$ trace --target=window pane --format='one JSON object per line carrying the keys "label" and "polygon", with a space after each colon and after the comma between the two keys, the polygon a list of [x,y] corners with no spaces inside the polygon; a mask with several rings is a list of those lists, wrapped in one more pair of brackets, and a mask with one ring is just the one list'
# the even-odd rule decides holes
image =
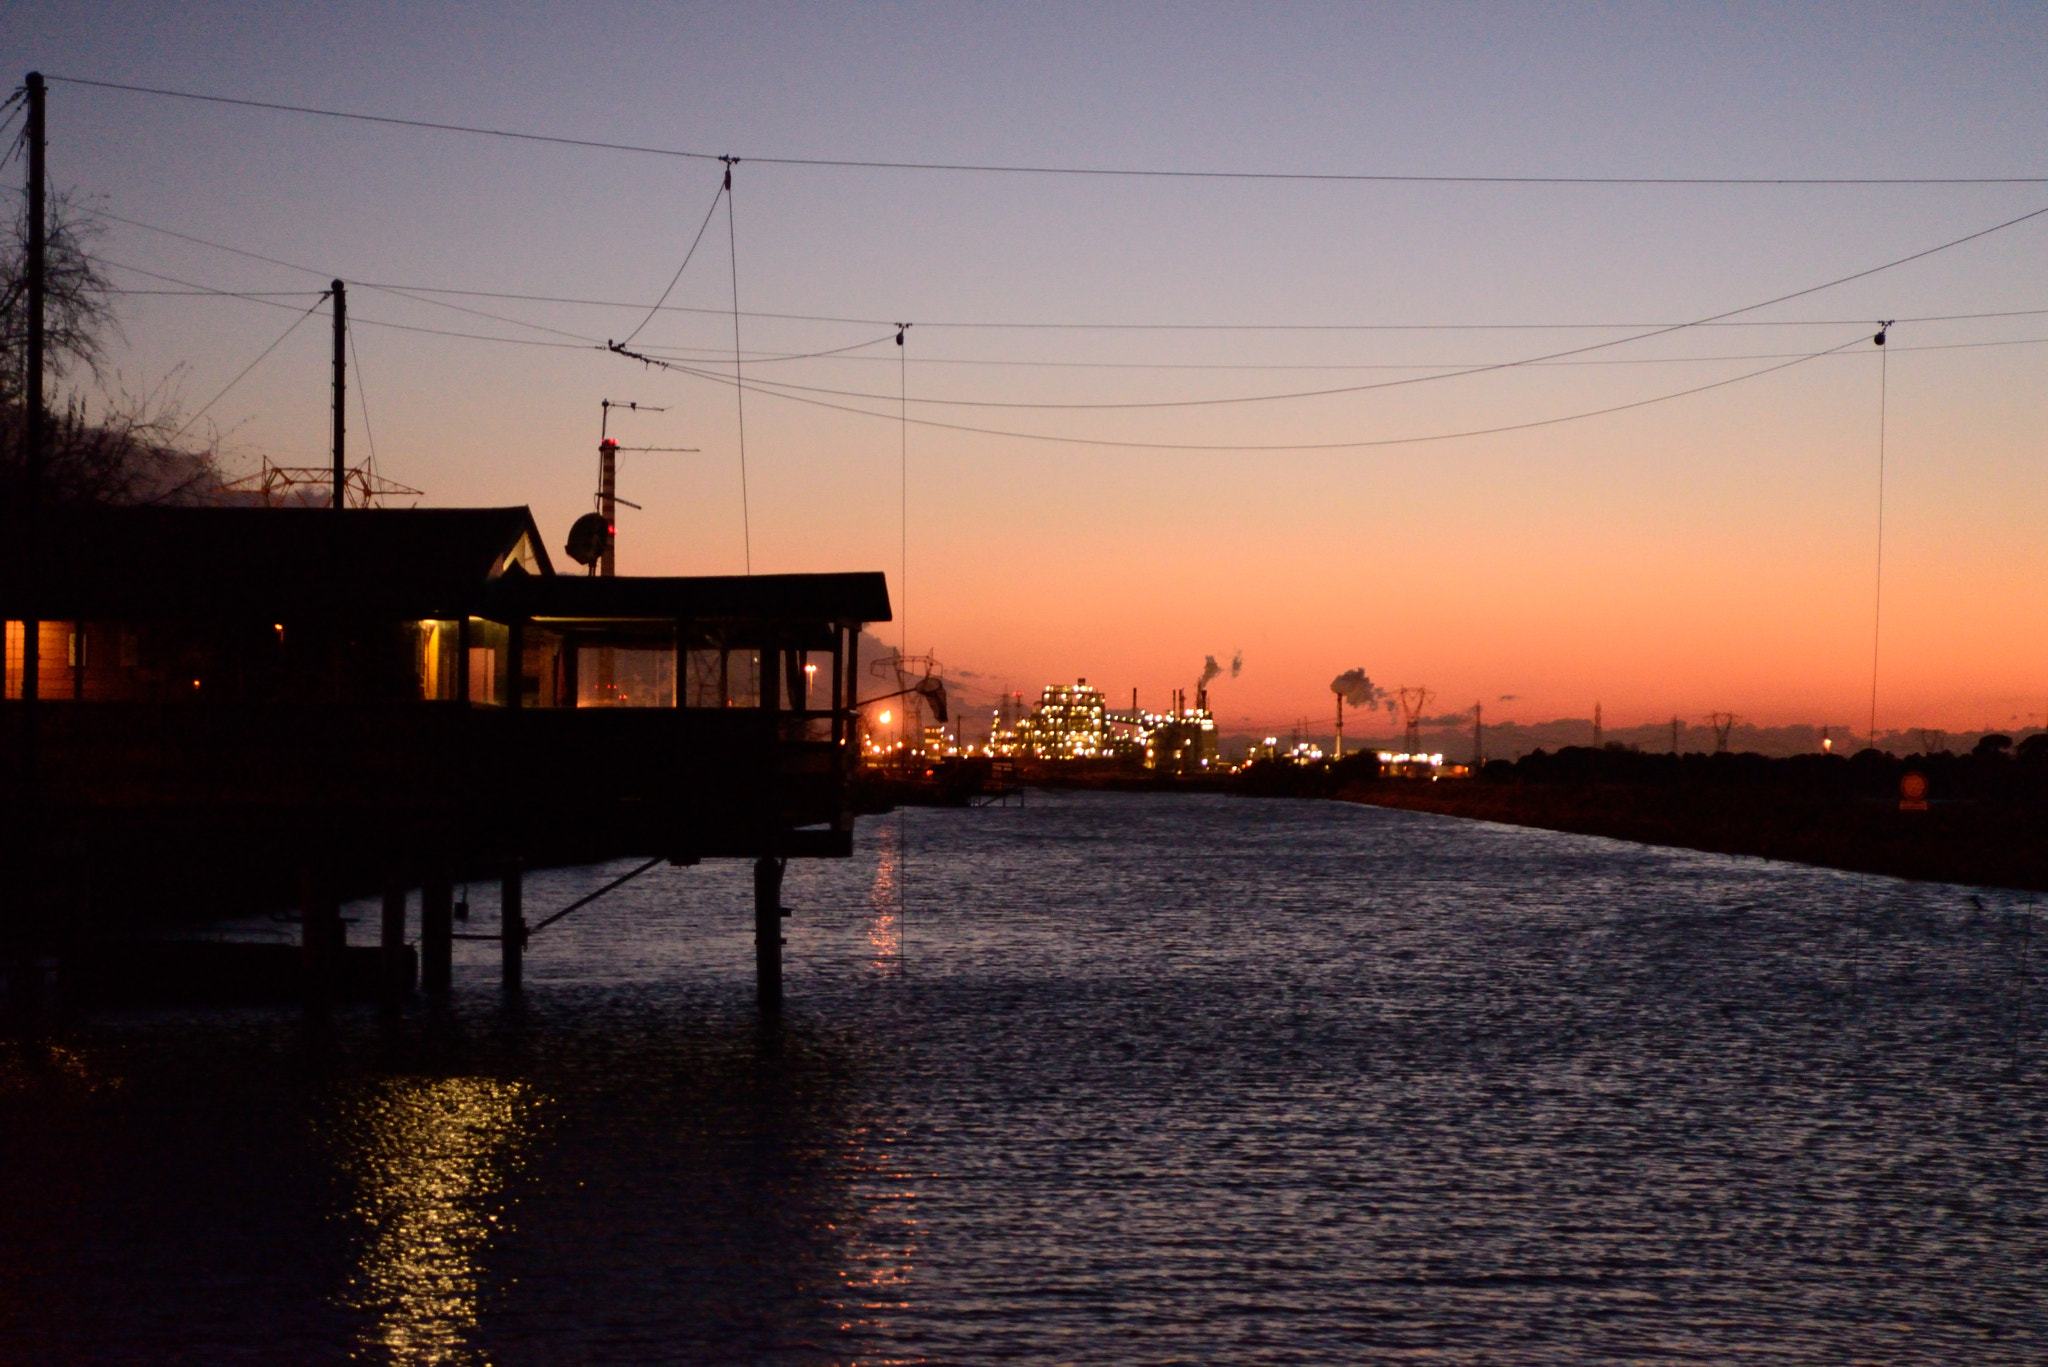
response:
{"label": "window pane", "polygon": [[582,645],[577,652],[577,706],[582,707],[675,707],[675,656],[672,650]]}
{"label": "window pane", "polygon": [[685,706],[698,708],[755,707],[759,702],[759,652],[751,649],[726,650],[707,648],[687,651]]}

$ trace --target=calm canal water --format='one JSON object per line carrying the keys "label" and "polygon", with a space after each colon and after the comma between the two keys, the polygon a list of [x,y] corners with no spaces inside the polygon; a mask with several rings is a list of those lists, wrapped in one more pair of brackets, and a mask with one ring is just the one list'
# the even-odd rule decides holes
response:
{"label": "calm canal water", "polygon": [[[457,990],[447,1008],[347,1009],[320,1025],[291,1010],[114,1013],[0,1050],[0,1359],[25,1363],[666,1363],[2039,1362],[2048,1357],[2048,1056],[2026,898],[1334,804],[1034,793],[1027,808],[911,813],[863,822],[855,859],[792,867],[788,1024],[778,1037],[754,1027],[746,867],[663,868],[536,938],[523,1001],[502,1002],[491,945],[459,945]],[[526,904],[537,918],[624,866],[533,875]],[[494,928],[494,889],[474,889],[472,930]]]}

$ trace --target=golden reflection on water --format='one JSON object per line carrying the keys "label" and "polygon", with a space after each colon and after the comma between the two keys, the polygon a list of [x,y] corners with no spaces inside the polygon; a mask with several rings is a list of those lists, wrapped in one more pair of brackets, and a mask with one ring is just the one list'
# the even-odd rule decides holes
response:
{"label": "golden reflection on water", "polygon": [[871,965],[878,970],[889,972],[900,969],[903,949],[902,908],[904,865],[901,831],[884,828],[881,834],[875,877],[870,889],[870,915],[868,927],[868,937],[872,952]]}
{"label": "golden reflection on water", "polygon": [[52,1042],[9,1039],[0,1042],[0,1094],[24,1092],[52,1086],[70,1091],[89,1093],[117,1089],[123,1084],[120,1077],[109,1072],[83,1050]]}
{"label": "golden reflection on water", "polygon": [[532,1098],[520,1083],[474,1078],[388,1078],[353,1100],[341,1126],[349,1175],[356,1181],[352,1215],[366,1231],[347,1299],[374,1320],[359,1331],[355,1360],[404,1364],[465,1364],[485,1361],[473,1340],[484,1282],[481,1256],[491,1238],[506,1232],[506,1182],[522,1161],[531,1126]]}
{"label": "golden reflection on water", "polygon": [[878,1129],[863,1128],[855,1132],[849,1162],[852,1179],[851,1194],[856,1206],[851,1228],[839,1231],[847,1239],[841,1272],[840,1331],[887,1334],[889,1314],[911,1309],[911,1292],[918,1242],[916,1175],[902,1166],[898,1137]]}

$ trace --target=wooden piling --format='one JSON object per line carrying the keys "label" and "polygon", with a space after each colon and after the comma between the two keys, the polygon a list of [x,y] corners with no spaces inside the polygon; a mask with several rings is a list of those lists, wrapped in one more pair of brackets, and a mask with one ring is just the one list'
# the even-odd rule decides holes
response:
{"label": "wooden piling", "polygon": [[760,1012],[765,1018],[779,1015],[782,1005],[782,978],[781,891],[785,864],[783,860],[770,856],[757,858],[754,871],[755,923],[757,971],[757,998]]}
{"label": "wooden piling", "polygon": [[301,921],[301,942],[305,983],[309,998],[317,1000],[332,997],[338,982],[346,939],[346,928],[340,916],[340,902],[329,878],[309,870],[302,874]]}
{"label": "wooden piling", "polygon": [[421,892],[421,985],[424,991],[439,995],[449,992],[452,978],[453,911],[454,887],[449,881],[435,881],[423,885]]}
{"label": "wooden piling", "polygon": [[523,953],[526,937],[526,925],[523,915],[523,869],[517,861],[505,867],[501,881],[501,956],[503,986],[509,990],[517,990],[523,985]]}
{"label": "wooden piling", "polygon": [[408,995],[412,986],[406,960],[406,918],[409,892],[403,883],[388,881],[383,894],[380,941],[381,973],[385,996],[394,998]]}

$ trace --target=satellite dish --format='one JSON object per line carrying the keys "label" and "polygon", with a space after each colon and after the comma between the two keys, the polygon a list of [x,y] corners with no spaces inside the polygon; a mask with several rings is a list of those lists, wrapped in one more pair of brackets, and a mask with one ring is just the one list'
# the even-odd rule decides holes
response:
{"label": "satellite dish", "polygon": [[612,535],[612,524],[600,513],[592,512],[579,517],[570,529],[565,548],[567,554],[576,562],[585,566],[595,566],[609,547]]}

